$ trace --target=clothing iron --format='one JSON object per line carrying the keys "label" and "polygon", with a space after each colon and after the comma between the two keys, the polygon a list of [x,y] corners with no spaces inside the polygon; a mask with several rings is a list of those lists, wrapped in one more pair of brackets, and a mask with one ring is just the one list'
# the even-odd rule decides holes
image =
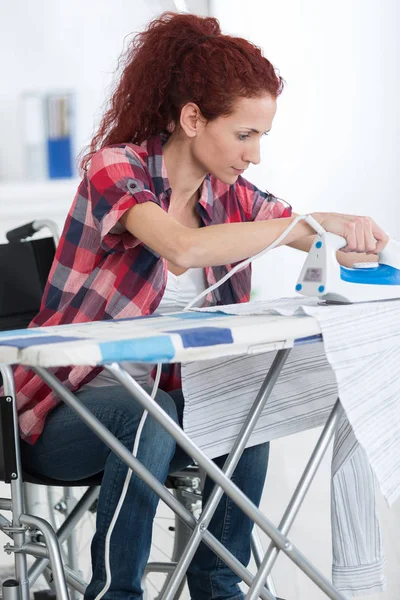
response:
{"label": "clothing iron", "polygon": [[295,289],[299,293],[306,296],[316,296],[329,303],[355,303],[387,300],[400,298],[400,242],[391,238],[384,249],[380,254],[378,262],[364,263],[355,263],[352,268],[343,267],[339,263],[336,256],[337,251],[344,247],[347,242],[343,237],[327,232],[320,231],[315,240],[302,269]]}

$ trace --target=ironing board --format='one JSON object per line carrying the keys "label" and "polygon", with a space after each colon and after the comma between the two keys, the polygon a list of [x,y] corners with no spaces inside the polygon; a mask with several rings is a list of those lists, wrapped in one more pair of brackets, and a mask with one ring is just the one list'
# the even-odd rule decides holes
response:
{"label": "ironing board", "polygon": [[[251,600],[260,597],[266,600],[274,600],[274,596],[264,585],[279,552],[284,552],[331,600],[346,600],[343,596],[286,537],[333,435],[341,413],[339,399],[335,404],[278,529],[262,513],[231,481],[231,476],[292,348],[301,344],[320,343],[322,339],[317,321],[310,316],[230,315],[218,312],[182,312],[162,316],[155,314],[147,317],[3,332],[0,336],[0,361],[3,374],[5,394],[13,395],[14,390],[11,365],[24,365],[32,368],[132,470],[146,482],[159,496],[194,532],[175,570],[163,599],[172,600],[197,547],[202,540],[227,563],[250,588],[246,597]],[[222,471],[207,456],[120,365],[124,361],[168,363],[206,360],[212,358],[262,353],[276,350],[276,355],[229,455]],[[102,365],[175,439],[178,443],[217,484],[198,522],[77,399],[48,369],[71,365]],[[271,539],[271,544],[255,577],[219,542],[206,529],[224,491],[230,496],[240,507]]]}

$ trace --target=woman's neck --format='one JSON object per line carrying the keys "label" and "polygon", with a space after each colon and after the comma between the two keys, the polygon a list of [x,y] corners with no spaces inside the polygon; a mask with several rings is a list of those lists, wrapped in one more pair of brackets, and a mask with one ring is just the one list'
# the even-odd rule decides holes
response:
{"label": "woman's neck", "polygon": [[192,155],[190,140],[182,140],[172,135],[163,147],[163,154],[168,177],[172,191],[171,199],[171,203],[181,210],[194,208],[200,196],[199,191],[205,177],[205,173],[196,165]]}

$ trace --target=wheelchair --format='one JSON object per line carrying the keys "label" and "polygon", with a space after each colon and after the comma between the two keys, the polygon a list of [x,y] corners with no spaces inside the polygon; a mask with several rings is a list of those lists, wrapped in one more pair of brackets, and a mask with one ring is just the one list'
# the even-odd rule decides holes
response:
{"label": "wheelchair", "polygon": [[[0,583],[3,600],[30,600],[31,589],[40,576],[44,576],[46,587],[34,592],[33,597],[37,600],[56,597],[60,600],[75,599],[83,595],[87,584],[81,576],[77,562],[76,532],[84,515],[95,512],[102,472],[88,479],[71,482],[49,479],[27,473],[21,465],[14,385],[8,369],[0,364],[4,382],[4,394],[0,399],[0,480],[10,485],[10,498],[0,498],[0,529],[10,540],[4,547],[4,551],[14,557],[15,576]],[[39,309],[42,295],[53,260],[58,237],[57,227],[52,221],[42,220],[24,225],[7,233],[8,244],[0,244],[0,273],[2,280],[0,299],[0,331],[26,328]],[[174,514],[173,525],[169,528],[173,533],[173,545],[170,561],[150,561],[146,567],[143,583],[145,600],[161,600],[172,573],[191,534],[191,530]],[[178,500],[197,518],[201,511],[201,491],[203,478],[197,465],[192,465],[181,471],[169,474],[166,484]],[[52,518],[46,520],[33,514],[33,504],[27,492],[28,484],[35,486],[60,487],[64,493],[63,498],[54,505],[49,494],[49,511]],[[151,574],[164,574],[164,580],[156,594],[150,595],[147,583]],[[263,550],[255,530],[252,537],[252,550],[257,566],[263,559]],[[52,237],[31,237],[44,228],[49,228]],[[73,489],[87,488],[76,503],[73,494]],[[54,512],[62,514],[63,521],[57,529]],[[180,598],[185,584],[184,580],[175,597]],[[275,594],[273,583],[269,578],[268,585],[271,592]],[[28,569],[27,556],[33,557],[34,561]],[[11,520],[5,517],[3,511],[11,511]]]}

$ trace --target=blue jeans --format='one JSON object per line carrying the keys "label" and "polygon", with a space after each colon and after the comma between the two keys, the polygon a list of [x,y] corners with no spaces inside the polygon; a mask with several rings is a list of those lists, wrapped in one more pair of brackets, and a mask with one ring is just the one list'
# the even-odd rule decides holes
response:
{"label": "blue jeans", "polygon": [[[48,416],[43,433],[34,446],[21,442],[23,466],[27,471],[49,477],[69,481],[85,478],[104,471],[98,503],[96,529],[91,548],[93,575],[85,594],[85,600],[93,600],[98,596],[105,600],[131,600],[143,598],[141,580],[150,552],[153,520],[159,498],[139,477],[132,473],[123,501],[120,501],[128,471],[127,467],[83,422],[71,408],[61,402]],[[86,388],[77,393],[81,402],[132,452],[142,408],[121,386],[100,388]],[[238,585],[239,579],[205,544],[201,543],[186,575],[192,600],[240,600],[244,597]],[[164,482],[168,473],[187,465],[191,462],[163,427],[148,415],[141,434],[137,457],[160,482]],[[250,536],[253,522],[224,494],[210,524],[209,530],[219,540],[246,566],[250,558]],[[241,458],[232,479],[255,504],[259,505],[267,468],[269,447],[267,443],[246,449]],[[168,394],[159,390],[156,397],[157,402],[175,422],[181,423],[184,402],[181,389]],[[207,478],[205,483],[203,500],[205,504],[213,487],[213,482]],[[214,460],[222,468],[226,456]],[[113,517],[120,502],[118,517]]]}

